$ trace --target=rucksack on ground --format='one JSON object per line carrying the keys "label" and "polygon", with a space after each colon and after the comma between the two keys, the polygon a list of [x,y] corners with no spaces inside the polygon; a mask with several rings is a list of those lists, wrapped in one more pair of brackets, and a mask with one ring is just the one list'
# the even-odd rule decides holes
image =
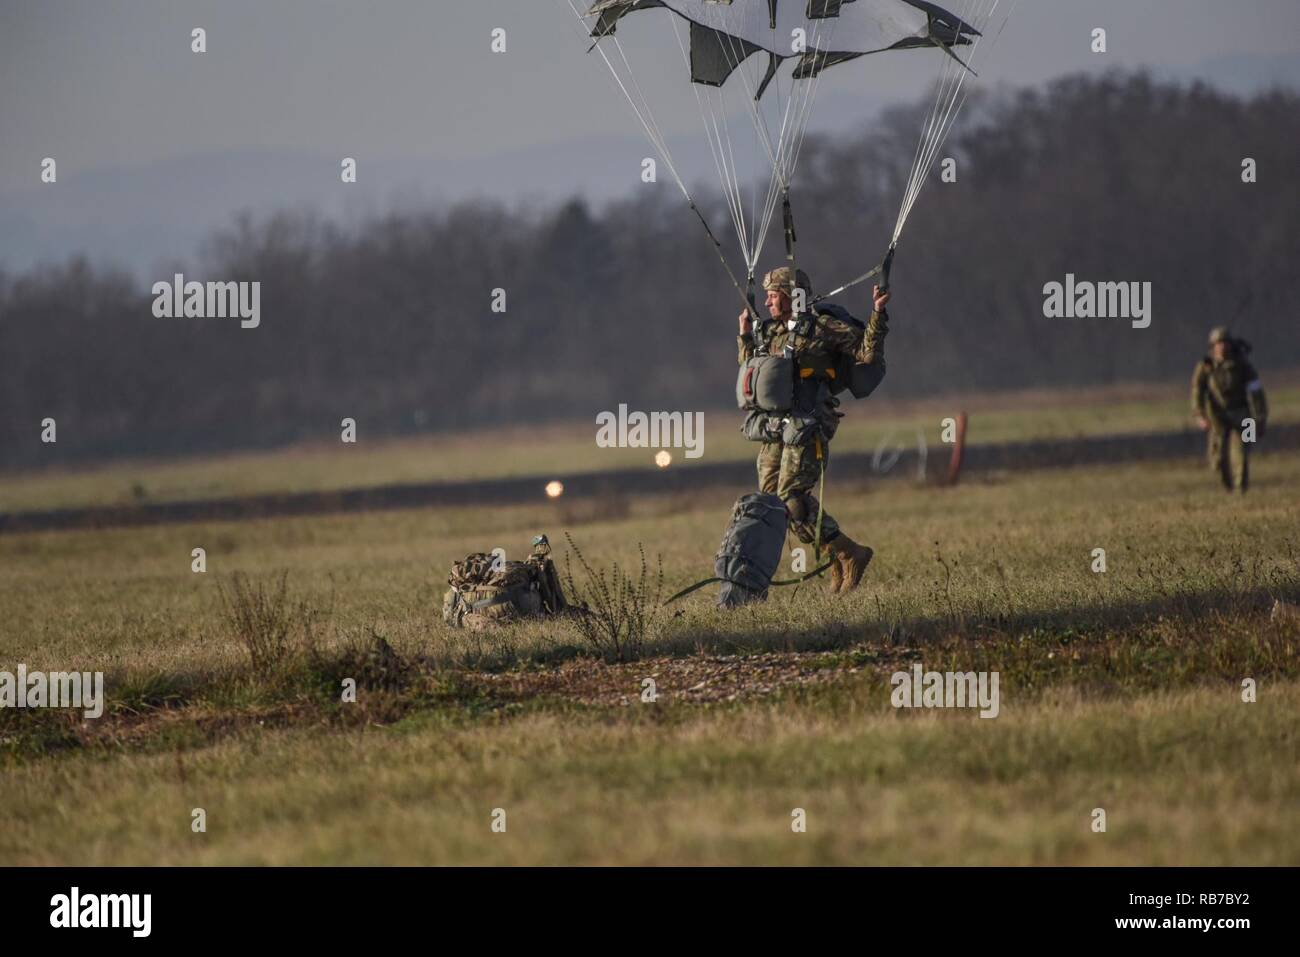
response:
{"label": "rucksack on ground", "polygon": [[545,535],[534,538],[532,554],[524,561],[509,561],[490,553],[475,553],[453,564],[448,579],[449,588],[443,599],[443,620],[452,627],[484,630],[526,618],[559,614],[567,607],[557,571],[550,557],[550,545]]}
{"label": "rucksack on ground", "polygon": [[786,537],[787,515],[784,504],[778,496],[762,493],[751,493],[743,496],[733,505],[732,515],[715,558],[715,574],[722,582],[717,604],[722,607],[733,607],[755,601],[766,601],[769,587],[780,563]]}

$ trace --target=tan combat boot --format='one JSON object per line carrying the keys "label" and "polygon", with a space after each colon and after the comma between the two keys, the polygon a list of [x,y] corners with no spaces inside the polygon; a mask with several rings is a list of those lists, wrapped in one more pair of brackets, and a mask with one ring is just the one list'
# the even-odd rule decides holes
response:
{"label": "tan combat boot", "polygon": [[[870,547],[857,544],[846,535],[842,533],[826,546],[835,558],[840,574],[840,585],[837,591],[846,592],[858,587],[874,553]],[[833,574],[832,581],[836,580]]]}
{"label": "tan combat boot", "polygon": [[838,557],[828,543],[827,550],[830,563],[828,570],[829,572],[829,580],[827,588],[827,593],[835,593],[841,590],[844,578],[843,571]]}

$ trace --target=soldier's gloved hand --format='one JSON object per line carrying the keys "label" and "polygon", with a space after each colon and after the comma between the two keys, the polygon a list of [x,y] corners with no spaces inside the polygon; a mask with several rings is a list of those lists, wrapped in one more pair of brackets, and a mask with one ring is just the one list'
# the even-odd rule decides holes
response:
{"label": "soldier's gloved hand", "polygon": [[873,285],[873,309],[878,313],[883,313],[887,304],[891,297],[891,293],[887,290],[882,291],[879,285]]}
{"label": "soldier's gloved hand", "polygon": [[750,333],[751,329],[751,320],[749,311],[745,310],[738,317],[740,335],[746,335]]}

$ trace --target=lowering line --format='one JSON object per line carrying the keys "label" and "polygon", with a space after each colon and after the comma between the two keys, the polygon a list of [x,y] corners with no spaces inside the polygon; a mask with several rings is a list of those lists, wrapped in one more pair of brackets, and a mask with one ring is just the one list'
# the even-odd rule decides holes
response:
{"label": "lowering line", "polygon": [[[696,583],[677,593],[665,601],[661,607],[665,606],[710,584],[717,583],[730,582],[728,578],[712,577]],[[770,582],[768,587],[776,587],[800,584],[819,575],[826,570],[833,564],[834,560],[832,560],[798,578]],[[739,583],[731,582],[741,587],[749,587]]]}

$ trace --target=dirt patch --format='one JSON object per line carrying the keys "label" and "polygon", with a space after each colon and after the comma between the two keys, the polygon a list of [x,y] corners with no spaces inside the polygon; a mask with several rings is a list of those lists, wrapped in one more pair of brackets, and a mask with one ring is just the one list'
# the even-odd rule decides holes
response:
{"label": "dirt patch", "polygon": [[361,689],[356,704],[343,706],[306,697],[276,704],[224,709],[205,702],[138,709],[115,708],[96,721],[81,721],[76,715],[48,712],[16,714],[0,734],[0,746],[8,746],[14,756],[45,754],[71,749],[138,750],[160,745],[183,747],[207,745],[249,730],[313,726],[332,727],[385,726],[428,707],[462,709],[466,714],[495,712],[523,702],[557,700],[605,708],[620,708],[638,704],[650,678],[659,704],[709,704],[760,699],[791,688],[829,685],[863,671],[891,667],[906,659],[908,649],[863,649],[846,652],[797,652],[652,658],[628,663],[608,663],[593,659],[577,659],[535,670],[498,673],[417,669],[404,691]]}
{"label": "dirt patch", "polygon": [[685,658],[661,657],[620,664],[578,659],[539,671],[467,675],[465,679],[480,686],[486,693],[513,697],[556,696],[590,705],[625,706],[640,702],[646,679],[652,679],[658,702],[696,703],[727,702],[765,697],[787,688],[830,684],[849,675],[906,658],[906,649],[891,649],[888,653],[875,650],[847,655],[821,652],[768,653],[753,655],[714,655]]}

